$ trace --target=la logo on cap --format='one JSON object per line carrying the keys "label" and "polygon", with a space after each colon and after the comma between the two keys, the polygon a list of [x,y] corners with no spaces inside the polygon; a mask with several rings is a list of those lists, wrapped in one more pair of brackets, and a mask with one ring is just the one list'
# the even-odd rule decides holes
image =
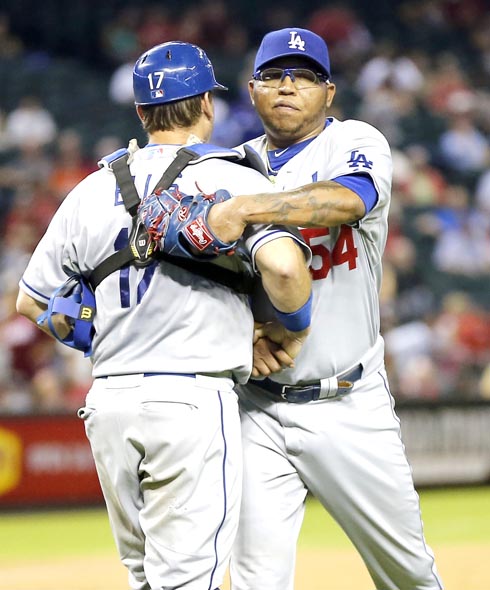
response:
{"label": "la logo on cap", "polygon": [[296,31],[291,31],[290,34],[290,39],[288,43],[288,45],[291,49],[295,49],[295,48],[301,51],[305,51],[305,42],[301,37]]}

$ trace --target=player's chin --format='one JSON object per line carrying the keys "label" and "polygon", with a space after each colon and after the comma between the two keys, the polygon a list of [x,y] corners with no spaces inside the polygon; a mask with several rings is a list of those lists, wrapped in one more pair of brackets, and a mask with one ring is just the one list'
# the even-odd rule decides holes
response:
{"label": "player's chin", "polygon": [[301,135],[301,131],[303,126],[302,120],[293,120],[293,118],[287,117],[289,118],[284,117],[270,122],[268,128],[272,131],[274,135],[286,139],[296,140],[297,137]]}
{"label": "player's chin", "polygon": [[301,111],[297,109],[287,108],[275,108],[271,110],[270,116],[271,120],[278,122],[293,122],[296,124],[303,119],[304,116]]}

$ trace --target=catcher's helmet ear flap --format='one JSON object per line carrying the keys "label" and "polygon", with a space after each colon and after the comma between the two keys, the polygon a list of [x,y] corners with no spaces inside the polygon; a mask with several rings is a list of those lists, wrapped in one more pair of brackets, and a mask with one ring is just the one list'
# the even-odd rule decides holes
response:
{"label": "catcher's helmet ear flap", "polygon": [[136,61],[133,71],[133,88],[136,105],[146,105],[161,104],[183,99],[198,95],[214,89],[228,89],[216,81],[212,64],[204,51],[198,46],[182,42],[167,42],[149,49]]}

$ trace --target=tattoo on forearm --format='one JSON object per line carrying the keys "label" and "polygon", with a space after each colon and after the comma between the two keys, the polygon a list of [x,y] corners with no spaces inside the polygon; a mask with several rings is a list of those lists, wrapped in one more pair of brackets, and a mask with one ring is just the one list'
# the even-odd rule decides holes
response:
{"label": "tattoo on forearm", "polygon": [[[265,216],[270,213],[275,222],[290,225],[300,225],[304,227],[321,225],[333,222],[336,218],[331,214],[343,209],[342,200],[338,195],[339,184],[324,182],[321,188],[314,187],[297,189],[280,194],[263,194],[255,195],[254,199],[258,206],[257,209]],[[320,189],[323,196],[317,195]]]}

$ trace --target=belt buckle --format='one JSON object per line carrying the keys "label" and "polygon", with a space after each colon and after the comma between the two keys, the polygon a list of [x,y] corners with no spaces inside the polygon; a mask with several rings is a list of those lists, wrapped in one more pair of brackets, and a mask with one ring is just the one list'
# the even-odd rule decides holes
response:
{"label": "belt buckle", "polygon": [[290,403],[299,404],[307,403],[314,400],[318,399],[318,395],[316,398],[314,395],[312,386],[300,386],[284,385],[282,388],[282,393],[280,393],[280,397],[284,400]]}
{"label": "belt buckle", "polygon": [[337,395],[340,396],[346,395],[344,394],[350,393],[354,386],[353,382],[348,380],[343,379],[338,381]]}

